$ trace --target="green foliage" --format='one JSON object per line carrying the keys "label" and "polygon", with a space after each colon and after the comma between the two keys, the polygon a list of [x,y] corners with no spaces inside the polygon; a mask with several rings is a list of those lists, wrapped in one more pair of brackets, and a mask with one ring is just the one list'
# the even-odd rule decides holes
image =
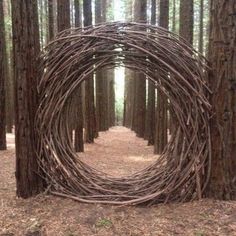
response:
{"label": "green foliage", "polygon": [[195,236],[204,236],[206,234],[202,233],[204,232],[198,231],[196,233],[195,231]]}
{"label": "green foliage", "polygon": [[112,226],[112,221],[108,219],[104,218],[99,220],[96,222],[96,227],[108,227]]}

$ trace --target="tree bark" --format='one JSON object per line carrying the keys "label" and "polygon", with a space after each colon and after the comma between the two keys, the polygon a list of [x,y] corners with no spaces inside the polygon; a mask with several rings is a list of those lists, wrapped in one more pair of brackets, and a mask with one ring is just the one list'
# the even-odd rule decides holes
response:
{"label": "tree bark", "polygon": [[200,0],[200,13],[199,11],[200,15],[199,13],[200,20],[199,27],[199,39],[198,50],[202,55],[203,53],[203,24],[204,12],[204,8],[203,3],[204,5],[204,0]]}
{"label": "tree bark", "polygon": [[[85,142],[92,143],[94,142],[94,139],[96,135],[96,118],[95,114],[94,97],[94,80],[92,75],[91,77],[86,79],[85,84],[85,113],[84,111],[85,119]],[[91,0],[85,0],[83,5],[84,21],[84,26],[88,26],[92,25],[92,7]]]}
{"label": "tree bark", "polygon": [[173,16],[172,21],[172,32],[176,33],[176,0],[173,0],[172,5],[173,3],[173,13],[172,18]]}
{"label": "tree bark", "polygon": [[70,0],[57,0],[57,28],[58,32],[62,31],[71,27],[70,20]]}
{"label": "tree bark", "polygon": [[[154,154],[158,154],[162,153],[167,144],[168,140],[167,135],[168,130],[167,129],[167,104],[168,104],[166,96],[159,90],[158,92],[157,90],[157,97],[156,118],[156,129],[154,143]],[[169,0],[160,0],[160,10],[159,23],[161,27],[168,29],[169,27]],[[165,75],[168,76],[168,74]]]}
{"label": "tree bark", "polygon": [[214,115],[211,120],[210,124],[211,128],[212,144],[212,167],[210,181],[207,190],[207,196],[225,200],[232,199],[236,199],[236,145],[236,63],[236,4],[234,0],[216,0],[211,2],[211,20],[209,50],[209,56],[210,64],[213,70],[209,74],[209,81],[213,92],[211,99]]}
{"label": "tree bark", "polygon": [[[106,73],[103,69],[99,69],[101,70],[96,71],[96,110],[97,130],[100,131],[106,131],[108,128],[107,120],[108,118],[108,112],[107,99],[108,101],[107,92],[107,86],[106,88],[107,82],[107,78]],[[95,24],[98,24],[106,21],[106,17],[104,9],[106,7],[102,4],[105,2],[100,1],[96,1],[95,8]],[[106,0],[105,3],[106,5]]]}
{"label": "tree bark", "polygon": [[193,0],[181,0],[180,3],[180,23],[179,21],[180,26],[179,30],[179,34],[192,45],[193,43]]}
{"label": "tree bark", "polygon": [[43,190],[43,181],[39,176],[39,167],[36,160],[37,138],[34,121],[38,104],[37,93],[37,70],[38,62],[36,58],[38,57],[40,49],[39,38],[39,31],[37,7],[37,1],[33,0],[24,0],[18,1],[12,0],[12,14],[13,36],[14,71],[15,89],[15,107],[16,149],[16,177],[17,195],[20,197],[26,198],[37,194]]}
{"label": "tree bark", "polygon": [[54,37],[54,32],[55,34],[54,27],[54,9],[55,11],[54,1],[52,0],[48,0],[48,25],[49,37],[49,41],[51,41]]}
{"label": "tree bark", "polygon": [[[78,89],[76,100],[77,100],[77,106],[76,108],[77,112],[75,128],[75,136],[74,143],[75,151],[78,152],[83,152],[84,150],[83,131],[83,103],[82,98],[83,100],[82,91],[82,83]],[[82,26],[81,17],[81,11],[80,0],[76,0],[74,1],[75,11],[75,27],[80,27]]]}
{"label": "tree bark", "polygon": [[[138,137],[140,137],[144,138],[145,130],[145,124],[146,104],[146,76],[136,71],[134,80],[135,86],[135,93],[134,122],[134,129]],[[147,1],[145,0],[142,1],[136,0],[134,2],[134,21],[139,22],[146,23],[147,19],[146,10],[147,12]]]}
{"label": "tree bark", "polygon": [[3,1],[1,1],[0,4],[0,150],[6,150],[6,118],[5,99],[5,90],[6,70],[6,65],[7,65],[6,61],[7,61],[6,55],[6,51],[5,32],[5,28],[3,6]]}
{"label": "tree bark", "polygon": [[108,123],[109,127],[115,126],[115,96],[114,73],[114,69],[110,69],[107,74],[108,78],[107,77],[108,81],[108,109],[109,121]]}
{"label": "tree bark", "polygon": [[[155,87],[153,83],[149,80],[148,83],[148,94],[147,109],[146,116],[145,133],[145,137],[148,141],[148,145],[152,145],[154,144],[155,126]],[[151,23],[152,25],[156,25],[156,0],[152,0],[151,3]]]}

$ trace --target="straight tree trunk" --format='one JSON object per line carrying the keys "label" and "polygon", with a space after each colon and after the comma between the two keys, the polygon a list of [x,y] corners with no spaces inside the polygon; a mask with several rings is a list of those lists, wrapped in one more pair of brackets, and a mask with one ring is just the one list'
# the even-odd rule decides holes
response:
{"label": "straight tree trunk", "polygon": [[211,16],[210,31],[209,54],[210,65],[213,69],[209,74],[209,81],[211,86],[212,94],[211,100],[213,108],[213,116],[210,122],[212,142],[212,152],[211,175],[207,190],[207,196],[225,200],[236,199],[236,117],[236,2],[233,0],[216,0],[211,2]]}
{"label": "straight tree trunk", "polygon": [[70,20],[70,0],[57,0],[57,28],[58,32],[62,31],[71,27]]}
{"label": "straight tree trunk", "polygon": [[[107,80],[107,76],[106,72],[102,69],[96,71],[96,113],[97,127],[97,131],[104,131],[108,130],[108,121],[107,123],[108,117],[108,104],[107,106],[108,98],[107,94],[108,96]],[[104,9],[105,9],[106,5],[106,0],[104,1],[96,1],[95,8],[95,24],[98,24],[106,21],[106,13]]]}
{"label": "straight tree trunk", "polygon": [[[148,141],[148,145],[153,145],[154,143],[155,125],[155,87],[153,83],[149,80],[148,83],[148,96],[147,107],[146,118],[145,133],[145,137]],[[152,0],[151,3],[151,23],[152,25],[156,25],[156,0]]]}
{"label": "straight tree trunk", "polygon": [[[14,122],[14,99],[13,92],[14,94],[13,87],[13,82],[12,55],[12,30],[8,28],[5,28],[5,39],[7,43],[6,44],[6,56],[7,60],[5,60],[6,65],[5,66],[5,94],[6,122],[6,129],[7,133],[12,133],[12,130]],[[2,16],[4,16],[6,20],[7,19],[11,18],[11,5],[9,1],[3,1],[3,12]]]}
{"label": "straight tree trunk", "polygon": [[3,1],[0,1],[0,150],[6,150],[6,118],[5,99],[5,90],[6,68],[7,63],[6,62],[7,60],[6,55],[6,51],[5,32],[5,28],[3,6]]}
{"label": "straight tree trunk", "polygon": [[193,0],[181,0],[180,3],[180,23],[179,21],[180,26],[179,30],[179,34],[192,45],[193,43]]}
{"label": "straight tree trunk", "polygon": [[[166,96],[160,91],[157,91],[157,97],[156,118],[156,128],[154,144],[154,154],[158,154],[162,153],[167,144],[168,140],[167,135],[168,131],[167,122],[167,104],[168,104]],[[160,10],[159,23],[161,27],[168,29],[169,27],[169,0],[160,0]],[[167,78],[168,74],[166,74]]]}
{"label": "straight tree trunk", "polygon": [[172,5],[173,3],[173,15],[172,18],[173,16],[172,21],[172,32],[176,33],[176,0],[173,0]]}
{"label": "straight tree trunk", "polygon": [[108,107],[109,123],[108,122],[109,127],[115,126],[115,96],[114,73],[114,69],[110,69],[107,74],[108,78],[108,103],[109,101]]}
{"label": "straight tree trunk", "polygon": [[55,10],[54,1],[52,0],[48,0],[48,25],[49,37],[49,41],[51,41],[54,37],[54,11]]}
{"label": "straight tree trunk", "polygon": [[[125,68],[125,78],[124,99],[124,103],[123,122],[123,126],[127,127],[128,128],[132,128],[133,112],[133,105],[132,100],[133,102],[134,92],[130,90],[132,90],[134,86],[133,87],[134,81],[134,72],[127,68]],[[132,5],[132,1],[130,0],[126,2],[125,17],[126,20],[128,21],[132,21],[133,11]]]}
{"label": "straight tree trunk", "polygon": [[[85,124],[85,142],[92,143],[94,142],[94,139],[96,135],[96,118],[95,114],[94,97],[94,80],[92,76],[91,77],[86,79],[85,84],[85,109],[84,113],[85,117],[84,116]],[[92,5],[91,0],[84,0],[83,5],[84,22],[84,26],[88,26],[92,25]]]}
{"label": "straight tree trunk", "polygon": [[[135,81],[134,79],[135,87],[135,97],[134,118],[134,129],[138,137],[140,137],[144,138],[145,130],[145,123],[146,103],[146,76],[136,71],[135,74]],[[134,21],[139,22],[145,23],[147,20],[147,13],[146,15],[147,7],[147,1],[145,0],[142,1],[136,0],[134,2]]]}
{"label": "straight tree trunk", "polygon": [[203,29],[204,31],[203,26],[204,10],[204,0],[200,0],[200,11],[199,18],[200,16],[199,31],[199,39],[198,50],[202,55],[203,53]]}
{"label": "straight tree trunk", "polygon": [[[70,13],[70,0],[57,0],[57,26],[58,32],[60,32],[66,29],[67,29],[71,28]],[[73,135],[74,121],[75,113],[74,115],[72,111],[70,114],[69,122],[70,138],[70,143],[74,144],[73,143]],[[72,99],[74,98],[69,98]]]}
{"label": "straight tree trunk", "polygon": [[[82,92],[82,83],[78,89],[76,100],[77,100],[77,106],[76,108],[77,112],[75,128],[75,136],[74,143],[75,151],[78,152],[83,152],[84,150],[83,131],[83,104],[82,97],[83,99]],[[82,26],[81,17],[81,11],[80,0],[76,0],[74,1],[75,15],[75,27],[80,27]]]}
{"label": "straight tree trunk", "polygon": [[133,113],[134,103],[133,105],[134,93],[134,77],[133,79],[134,72],[129,69],[125,69],[125,82],[124,101],[124,113],[123,117],[124,121],[123,120],[123,125],[128,128],[132,128]]}
{"label": "straight tree trunk", "polygon": [[24,0],[18,1],[12,0],[12,15],[13,37],[14,72],[15,88],[15,110],[16,146],[16,177],[17,195],[20,197],[26,198],[40,193],[43,189],[43,181],[38,174],[39,172],[39,167],[36,160],[37,138],[34,121],[38,104],[37,91],[37,70],[38,62],[36,58],[38,57],[40,49],[39,36],[39,31],[37,7],[37,0]]}

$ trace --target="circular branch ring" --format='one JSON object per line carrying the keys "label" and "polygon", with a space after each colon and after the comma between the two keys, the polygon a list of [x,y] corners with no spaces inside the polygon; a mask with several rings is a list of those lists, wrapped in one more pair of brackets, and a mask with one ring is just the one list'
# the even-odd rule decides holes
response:
{"label": "circular branch ring", "polygon": [[[201,198],[209,178],[211,152],[209,122],[211,107],[208,100],[209,91],[206,78],[207,64],[205,58],[200,55],[186,42],[178,36],[160,27],[137,23],[123,23],[115,22],[102,24],[82,29],[72,29],[61,32],[45,49],[42,59],[42,77],[38,88],[40,96],[36,122],[39,138],[38,161],[44,173],[44,177],[49,184],[51,193],[89,203],[133,204],[184,201]],[[78,157],[71,144],[68,123],[76,107],[76,92],[81,83],[92,75],[95,71],[104,67],[116,67],[123,66],[144,73],[167,98],[178,123],[165,150],[157,161],[145,169],[138,172],[133,175],[121,178],[113,178],[83,163]]]}

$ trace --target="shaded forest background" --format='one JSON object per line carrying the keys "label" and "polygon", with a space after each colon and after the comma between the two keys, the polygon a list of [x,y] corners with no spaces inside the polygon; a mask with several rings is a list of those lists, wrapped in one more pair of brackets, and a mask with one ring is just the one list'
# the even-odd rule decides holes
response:
{"label": "shaded forest background", "polygon": [[[12,132],[15,126],[17,155],[16,176],[19,181],[17,187],[19,196],[27,197],[39,191],[41,184],[37,182],[37,177],[32,177],[31,171],[38,166],[31,160],[35,153],[36,138],[33,131],[34,123],[34,116],[37,109],[37,84],[40,76],[38,70],[39,60],[38,56],[40,52],[55,36],[59,32],[71,27],[84,27],[89,25],[118,20],[122,20],[155,24],[168,29],[180,35],[200,53],[206,56],[212,69],[208,76],[212,94],[210,99],[213,107],[213,116],[211,120],[212,146],[212,173],[209,185],[208,195],[230,200],[236,196],[235,158],[236,148],[236,118],[235,104],[236,96],[235,49],[236,5],[234,0],[217,0],[213,1],[203,0],[160,0],[142,1],[134,0],[118,1],[108,0],[104,1],[54,0],[25,1],[5,0],[0,2],[0,40],[1,44],[0,59],[1,72],[0,76],[0,116],[1,123],[0,149],[6,149],[5,131]],[[77,152],[83,151],[84,142],[93,143],[100,131],[104,131],[117,124],[121,124],[135,131],[138,137],[146,139],[148,145],[153,145],[155,154],[162,153],[168,141],[168,137],[176,127],[176,116],[169,108],[169,101],[162,93],[156,90],[152,83],[137,71],[124,70],[124,95],[122,99],[116,100],[115,88],[118,84],[118,79],[113,69],[103,70],[95,72],[91,78],[87,79],[77,92],[77,98],[78,105],[71,117],[70,128],[71,142]],[[23,172],[29,173],[25,180],[21,180],[19,175]],[[26,190],[25,186],[33,187]]]}

